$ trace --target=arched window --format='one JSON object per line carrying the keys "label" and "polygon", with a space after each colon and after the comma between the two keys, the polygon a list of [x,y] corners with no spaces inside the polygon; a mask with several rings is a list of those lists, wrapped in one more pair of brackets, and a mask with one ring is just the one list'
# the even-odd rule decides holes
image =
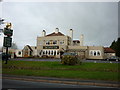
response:
{"label": "arched window", "polygon": [[58,50],[57,55],[59,55],[59,51]]}
{"label": "arched window", "polygon": [[97,51],[97,55],[100,56],[100,51]]}
{"label": "arched window", "polygon": [[56,55],[56,51],[54,51],[54,57]]}
{"label": "arched window", "polygon": [[52,56],[53,55],[53,51],[51,51]]}
{"label": "arched window", "polygon": [[42,49],[39,53],[39,55],[42,55]]}
{"label": "arched window", "polygon": [[46,56],[48,52],[46,50]]}
{"label": "arched window", "polygon": [[43,55],[45,55],[45,51],[43,51]]}
{"label": "arched window", "polygon": [[39,52],[39,55],[41,55],[41,52]]}
{"label": "arched window", "polygon": [[94,56],[96,56],[96,51],[94,51]]}
{"label": "arched window", "polygon": [[90,50],[89,53],[90,56],[101,56],[101,51],[99,50]]}
{"label": "arched window", "polygon": [[49,50],[49,54],[50,56],[50,52]]}

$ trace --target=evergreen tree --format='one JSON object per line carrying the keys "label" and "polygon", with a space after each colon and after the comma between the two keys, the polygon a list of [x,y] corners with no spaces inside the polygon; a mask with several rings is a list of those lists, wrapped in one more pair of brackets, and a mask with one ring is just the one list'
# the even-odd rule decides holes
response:
{"label": "evergreen tree", "polygon": [[117,40],[117,41],[114,40],[111,45],[110,48],[113,48],[111,49],[115,50],[116,54],[116,56],[120,57],[120,36]]}
{"label": "evergreen tree", "polygon": [[119,37],[116,43],[117,47],[116,52],[116,56],[120,57],[120,37]]}
{"label": "evergreen tree", "polygon": [[111,45],[110,48],[114,49],[115,51],[116,49],[116,41],[114,40]]}

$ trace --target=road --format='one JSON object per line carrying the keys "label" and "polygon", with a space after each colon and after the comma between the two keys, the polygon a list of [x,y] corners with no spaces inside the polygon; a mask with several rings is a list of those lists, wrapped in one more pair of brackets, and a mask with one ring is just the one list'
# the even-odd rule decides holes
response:
{"label": "road", "polygon": [[3,79],[2,82],[2,88],[111,88],[109,87],[96,86],[84,85],[77,85],[67,84],[53,83],[41,82],[29,81],[17,80]]}
{"label": "road", "polygon": [[[56,61],[60,62],[62,60],[60,59],[53,59],[55,58],[51,59],[50,58],[48,59],[40,59],[28,58],[14,58],[16,59],[12,59],[10,60],[23,61],[52,61],[50,62]],[[82,62],[88,62],[101,63],[120,63],[120,61],[110,61],[98,60],[82,60]]]}

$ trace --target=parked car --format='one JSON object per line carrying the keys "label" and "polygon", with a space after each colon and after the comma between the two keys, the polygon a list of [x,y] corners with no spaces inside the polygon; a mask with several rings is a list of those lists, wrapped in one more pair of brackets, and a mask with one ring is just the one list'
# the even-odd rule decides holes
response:
{"label": "parked car", "polygon": [[106,60],[111,61],[120,61],[120,58],[116,56],[112,56],[108,58],[106,58]]}
{"label": "parked car", "polygon": [[73,56],[77,57],[79,55],[77,53],[71,52],[66,52],[62,54],[60,58],[62,59],[64,56]]}

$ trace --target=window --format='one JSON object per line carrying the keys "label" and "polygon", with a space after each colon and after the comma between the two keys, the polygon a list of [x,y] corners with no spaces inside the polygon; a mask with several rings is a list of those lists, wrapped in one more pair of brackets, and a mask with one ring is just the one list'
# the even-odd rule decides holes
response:
{"label": "window", "polygon": [[57,44],[57,40],[53,41],[53,44],[56,45]]}
{"label": "window", "polygon": [[45,55],[45,51],[43,51],[43,55]]}
{"label": "window", "polygon": [[54,51],[54,55],[56,55],[56,51]]}
{"label": "window", "polygon": [[57,55],[59,55],[59,51],[58,50]]}
{"label": "window", "polygon": [[94,56],[96,56],[96,51],[94,51]]}
{"label": "window", "polygon": [[100,56],[100,51],[99,52],[98,50],[97,55]]}
{"label": "window", "polygon": [[101,56],[101,51],[99,50],[90,50],[89,53],[90,56]]}
{"label": "window", "polygon": [[50,52],[49,50],[49,54],[50,56]]}
{"label": "window", "polygon": [[48,41],[46,41],[46,45],[49,45],[51,43]]}
{"label": "window", "polygon": [[61,43],[59,44],[63,45],[64,44],[64,40],[59,42]]}
{"label": "window", "polygon": [[18,55],[21,55],[21,52],[19,50]]}
{"label": "window", "polygon": [[42,49],[39,53],[39,55],[42,55]]}
{"label": "window", "polygon": [[90,55],[92,56],[93,55],[93,51],[90,51]]}
{"label": "window", "polygon": [[53,56],[53,51],[51,53]]}
{"label": "window", "polygon": [[46,56],[48,54],[47,50],[46,52]]}

